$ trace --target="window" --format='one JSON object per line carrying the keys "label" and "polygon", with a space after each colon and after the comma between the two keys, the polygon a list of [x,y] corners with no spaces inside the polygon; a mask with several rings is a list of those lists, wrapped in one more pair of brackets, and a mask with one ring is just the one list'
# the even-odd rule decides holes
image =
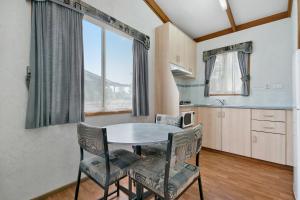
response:
{"label": "window", "polygon": [[217,55],[214,68],[211,76],[210,83],[210,95],[214,96],[221,95],[240,95],[242,91],[242,86],[241,73],[240,71],[238,59],[237,52],[228,52],[230,53],[225,53]]}
{"label": "window", "polygon": [[132,77],[133,63],[132,47],[133,43],[132,39],[127,38],[122,35],[94,24],[86,20],[83,20],[83,30],[85,77],[85,112],[89,113],[110,111],[129,110],[132,108]]}

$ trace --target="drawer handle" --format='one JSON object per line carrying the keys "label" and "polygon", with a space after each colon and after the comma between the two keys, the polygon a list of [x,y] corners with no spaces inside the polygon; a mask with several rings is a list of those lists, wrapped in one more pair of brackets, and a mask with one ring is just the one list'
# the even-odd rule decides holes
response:
{"label": "drawer handle", "polygon": [[268,117],[271,118],[272,117],[273,119],[274,115],[264,115],[264,117]]}
{"label": "drawer handle", "polygon": [[264,129],[274,130],[273,129],[275,128],[273,127],[264,127]]}

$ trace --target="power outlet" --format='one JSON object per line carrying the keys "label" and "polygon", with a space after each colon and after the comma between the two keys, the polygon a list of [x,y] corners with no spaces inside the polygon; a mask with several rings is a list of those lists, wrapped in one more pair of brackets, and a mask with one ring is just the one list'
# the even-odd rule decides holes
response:
{"label": "power outlet", "polygon": [[280,83],[276,83],[278,84],[273,84],[273,88],[276,89],[282,89],[283,87],[284,86]]}

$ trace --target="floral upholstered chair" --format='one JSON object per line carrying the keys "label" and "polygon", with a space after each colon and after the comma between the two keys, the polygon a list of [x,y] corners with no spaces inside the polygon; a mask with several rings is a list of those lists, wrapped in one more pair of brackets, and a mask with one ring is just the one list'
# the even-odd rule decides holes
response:
{"label": "floral upholstered chair", "polygon": [[[106,200],[111,194],[116,193],[119,195],[119,180],[127,176],[128,169],[133,163],[140,159],[139,156],[128,151],[120,149],[113,151],[109,153],[108,148],[106,129],[104,128],[95,127],[88,125],[84,123],[80,123],[78,126],[78,141],[80,148],[80,160],[78,176],[77,184],[75,194],[75,199],[77,199],[79,190],[81,174],[82,172],[86,175],[102,188],[104,189],[104,196],[102,199]],[[109,194],[108,191],[110,185],[115,183],[117,186],[117,190]],[[94,155],[93,157],[88,158],[84,159],[84,150]]]}
{"label": "floral upholstered chair", "polygon": [[[148,145],[141,146],[141,155],[145,156],[154,155],[166,155],[167,145],[166,143],[160,143],[162,144]],[[176,126],[181,128],[182,126],[182,117],[178,116],[174,116],[159,114],[157,114],[155,119],[155,123],[158,124],[162,124]]]}
{"label": "floral upholstered chair", "polygon": [[[203,200],[203,196],[199,164],[199,155],[202,143],[202,125],[200,124],[191,129],[184,130],[181,132],[169,134],[166,156],[158,156],[154,155],[145,157],[133,164],[129,172],[129,183],[131,189],[132,180],[140,184],[145,188],[155,193],[156,197],[159,197],[163,199],[170,200],[179,198],[187,188],[191,186],[194,182],[198,180],[199,191],[201,200]],[[197,161],[196,166],[185,162],[187,160],[191,158],[196,155]]]}

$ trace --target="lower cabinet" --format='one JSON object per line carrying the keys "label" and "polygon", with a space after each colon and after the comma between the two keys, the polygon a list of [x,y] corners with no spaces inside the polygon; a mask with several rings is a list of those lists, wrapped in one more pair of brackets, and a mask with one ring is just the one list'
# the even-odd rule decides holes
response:
{"label": "lower cabinet", "polygon": [[203,136],[202,145],[205,147],[218,150],[221,150],[221,136],[221,110],[222,109],[218,108],[199,107],[198,109],[197,118],[198,116],[197,121],[203,124]]}
{"label": "lower cabinet", "polygon": [[196,121],[203,124],[203,136],[202,145],[205,147],[231,153],[253,158],[286,165],[293,165],[293,113],[289,110],[271,110],[249,109],[204,107],[191,107],[187,108],[182,108],[181,111],[186,111],[193,110],[196,114]]}
{"label": "lower cabinet", "polygon": [[272,162],[282,164],[286,164],[286,157],[285,153],[286,143],[286,136],[281,134],[279,134],[260,132],[252,131],[252,157],[254,158]]}
{"label": "lower cabinet", "polygon": [[222,151],[250,157],[251,155],[251,140],[250,142],[251,134],[251,110],[249,109],[239,109],[223,108],[222,111]]}

